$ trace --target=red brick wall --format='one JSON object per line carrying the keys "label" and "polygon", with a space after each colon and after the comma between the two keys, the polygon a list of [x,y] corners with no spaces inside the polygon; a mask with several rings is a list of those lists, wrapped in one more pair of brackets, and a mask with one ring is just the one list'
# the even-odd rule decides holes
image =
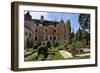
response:
{"label": "red brick wall", "polygon": [[[66,28],[64,24],[60,23],[56,25],[58,26],[54,27],[53,25],[45,26],[41,25],[43,26],[38,26],[38,32],[34,32],[36,33],[34,34],[38,36],[38,41],[45,41],[45,36],[52,35],[53,36],[57,36],[57,40],[63,40],[61,38],[62,36],[65,41],[66,39]],[[56,32],[53,31],[56,30]],[[47,28],[47,33],[46,31]]]}

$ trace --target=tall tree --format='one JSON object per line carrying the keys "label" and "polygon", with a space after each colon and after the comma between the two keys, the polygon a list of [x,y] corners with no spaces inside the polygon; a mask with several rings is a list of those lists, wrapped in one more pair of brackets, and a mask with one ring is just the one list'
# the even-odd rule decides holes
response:
{"label": "tall tree", "polygon": [[71,36],[70,36],[72,40],[74,37],[74,28],[72,32],[71,31]]}
{"label": "tall tree", "polygon": [[86,31],[84,31],[83,34],[82,39],[86,40],[85,43],[86,41],[85,45],[91,45],[89,44],[90,40],[90,33]]}
{"label": "tall tree", "polygon": [[82,39],[82,30],[79,28],[76,33],[75,35],[75,39],[78,41],[81,41]]}
{"label": "tall tree", "polygon": [[74,28],[70,35],[71,43],[75,42],[74,41]]}
{"label": "tall tree", "polygon": [[71,29],[70,20],[67,20],[66,25],[66,33],[67,37],[66,37],[68,42],[72,41],[71,40]]}
{"label": "tall tree", "polygon": [[81,14],[80,13],[79,18],[78,20],[83,31],[84,31],[88,30],[90,33],[90,14]]}

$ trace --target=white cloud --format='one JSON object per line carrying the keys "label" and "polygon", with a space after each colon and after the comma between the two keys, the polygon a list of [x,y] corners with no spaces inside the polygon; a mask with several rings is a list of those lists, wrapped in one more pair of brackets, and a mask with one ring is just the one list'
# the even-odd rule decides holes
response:
{"label": "white cloud", "polygon": [[30,14],[32,17],[32,19],[41,19],[39,18],[43,15],[44,16],[44,20],[47,19],[48,19],[48,13],[46,12],[30,12]]}

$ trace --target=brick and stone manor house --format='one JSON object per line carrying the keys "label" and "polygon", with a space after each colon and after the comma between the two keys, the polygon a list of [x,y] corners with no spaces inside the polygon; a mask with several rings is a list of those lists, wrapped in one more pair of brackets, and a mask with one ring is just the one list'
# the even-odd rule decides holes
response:
{"label": "brick and stone manor house", "polygon": [[[70,24],[70,21],[67,20],[67,23],[65,24],[62,18],[61,19],[59,22],[57,21],[44,20],[44,16],[40,16],[40,19],[32,19],[32,17],[28,11],[25,15],[24,13],[24,46],[25,48],[29,48],[33,46],[32,45],[35,43],[37,43],[41,42],[41,44],[45,44],[48,40],[49,41],[53,44],[55,42],[59,42],[60,43],[65,41],[66,39],[67,41],[67,38],[69,31],[71,31],[71,27],[66,26],[68,25],[67,24]],[[70,28],[70,30],[68,29]]]}

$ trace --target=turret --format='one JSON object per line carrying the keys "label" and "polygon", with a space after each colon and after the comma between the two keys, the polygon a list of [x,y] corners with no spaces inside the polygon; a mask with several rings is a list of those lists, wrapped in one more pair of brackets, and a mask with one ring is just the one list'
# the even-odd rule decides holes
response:
{"label": "turret", "polygon": [[32,20],[32,16],[30,15],[29,10],[24,16],[24,21],[31,21]]}

